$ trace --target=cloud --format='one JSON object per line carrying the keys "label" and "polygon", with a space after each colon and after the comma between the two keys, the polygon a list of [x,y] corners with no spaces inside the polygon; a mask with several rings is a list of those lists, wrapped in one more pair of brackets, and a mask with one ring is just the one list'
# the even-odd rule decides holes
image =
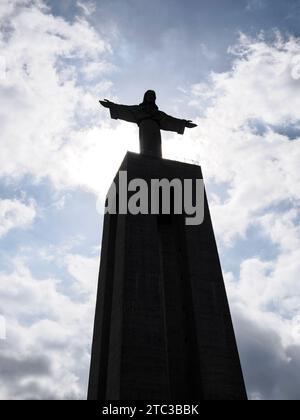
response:
{"label": "cloud", "polygon": [[[56,188],[71,188],[79,187],[99,191],[93,180],[100,174],[101,166],[107,164],[107,155],[118,164],[120,153],[112,153],[117,148],[115,142],[125,145],[119,147],[122,154],[126,148],[126,139],[117,136],[116,123],[104,124],[102,118],[106,113],[98,105],[98,98],[104,95],[110,96],[112,85],[111,81],[104,78],[103,74],[114,67],[109,62],[112,52],[109,42],[101,37],[85,19],[77,18],[71,23],[60,17],[52,15],[42,2],[20,1],[6,2],[1,8],[0,21],[2,25],[0,47],[3,52],[6,65],[5,78],[0,79],[0,121],[2,129],[0,165],[0,177],[18,181],[27,174],[38,181],[48,177]],[[106,138],[111,138],[109,144]]]}
{"label": "cloud", "polygon": [[[299,84],[294,76],[295,57],[299,55],[300,43],[299,38],[286,38],[275,32],[273,39],[267,39],[262,33],[257,39],[241,35],[238,44],[228,49],[233,58],[232,69],[221,73],[212,73],[208,83],[200,82],[192,86],[187,99],[192,107],[196,107],[199,113],[197,130],[186,133],[184,141],[172,136],[164,145],[164,156],[181,160],[201,162],[210,199],[212,216],[221,252],[223,256],[226,282],[245,374],[249,396],[254,399],[298,398],[299,381],[295,372],[299,373],[299,359],[296,355],[300,345],[300,306],[298,280],[300,272],[299,259],[299,209],[300,181],[298,167],[300,159],[299,138],[293,127],[299,127]],[[235,273],[228,272],[227,261],[233,253],[234,257]],[[247,258],[241,244],[247,245]],[[256,243],[252,242],[253,231],[256,236]],[[267,254],[272,255],[272,259],[263,259]],[[291,130],[295,133],[291,138]]]}
{"label": "cloud", "polygon": [[246,10],[249,12],[253,11],[258,10],[264,9],[266,6],[266,1],[264,0],[248,0],[247,7],[246,5]]}
{"label": "cloud", "polygon": [[[205,172],[206,181],[222,184],[228,183],[227,199],[212,203],[212,211],[219,235],[223,242],[229,243],[240,237],[245,237],[249,227],[255,225],[258,216],[273,206],[278,206],[285,202],[293,205],[299,200],[300,176],[297,169],[300,158],[300,153],[297,138],[291,143],[286,132],[290,126],[299,125],[300,85],[291,75],[291,60],[300,50],[300,40],[296,38],[283,39],[277,32],[273,41],[266,41],[262,35],[255,40],[241,34],[239,43],[229,51],[234,54],[232,70],[222,73],[212,73],[210,83],[206,84],[202,83],[191,87],[191,98],[202,114],[197,120],[198,126],[197,130],[188,133],[184,144],[177,143],[179,154],[200,161]],[[253,129],[253,121],[259,121],[265,129],[261,131]],[[234,215],[233,219],[228,219],[228,214]]]}
{"label": "cloud", "polygon": [[1,314],[0,317],[0,340],[5,340],[6,338],[6,324],[5,319]]}
{"label": "cloud", "polygon": [[299,400],[300,378],[299,374],[300,366],[300,345],[294,345],[284,346],[281,339],[279,331],[275,328],[270,328],[270,325],[262,320],[259,322],[255,322],[248,318],[243,311],[234,312],[235,320],[235,331],[239,338],[240,346],[240,351],[243,356],[244,371],[249,398],[256,400]]}
{"label": "cloud", "polygon": [[95,12],[96,10],[96,6],[94,2],[90,1],[80,2],[82,1],[77,1],[77,6],[81,9],[84,14],[84,15],[89,16]]}
{"label": "cloud", "polygon": [[36,206],[35,202],[31,201],[27,204],[17,200],[4,199],[0,201],[0,238],[6,235],[10,230],[20,228],[27,228],[31,226],[37,215]]}
{"label": "cloud", "polygon": [[[231,250],[241,262],[236,273],[226,270],[225,275],[249,396],[254,399],[299,399],[300,299],[299,279],[300,269],[299,210],[300,180],[298,167],[300,160],[299,136],[295,135],[292,142],[288,132],[294,127],[299,127],[300,89],[299,81],[293,75],[294,57],[300,54],[300,39],[292,37],[286,38],[275,32],[271,40],[263,34],[254,39],[242,34],[237,44],[228,50],[233,56],[233,64],[229,71],[211,74],[210,83],[199,83],[191,87],[191,105],[199,109],[198,130],[188,134],[188,148],[193,158],[201,161],[208,189],[222,192],[212,195],[211,212],[224,259]],[[245,257],[240,247],[241,239],[251,248],[254,255]],[[262,255],[263,247],[276,251],[274,259],[264,259]],[[259,237],[255,247],[251,244],[250,229]]]}
{"label": "cloud", "polygon": [[6,381],[10,381],[14,380],[19,377],[28,375],[32,377],[36,376],[40,376],[49,375],[49,362],[46,358],[42,357],[28,357],[21,360],[19,359],[5,356],[1,357],[0,355],[0,369],[1,377]]}
{"label": "cloud", "polygon": [[237,335],[245,374],[246,383],[250,398],[257,399],[299,399],[299,378],[300,322],[300,305],[298,281],[300,267],[299,262],[299,249],[292,254],[281,255],[275,262],[267,262],[256,258],[245,260],[242,264],[239,278],[234,278],[231,273],[226,275],[226,282],[234,319],[235,330]]}
{"label": "cloud", "polygon": [[[2,340],[0,344],[0,369],[2,380],[0,387],[0,399],[84,399],[86,395],[87,378],[89,369],[90,348],[93,320],[93,313],[95,302],[97,271],[95,258],[91,258],[67,255],[66,264],[70,265],[71,275],[76,275],[78,280],[87,285],[84,296],[81,289],[69,289],[60,279],[54,278],[36,279],[22,261],[14,260],[14,268],[10,273],[0,272],[0,311],[6,322],[6,340]],[[54,264],[59,263],[55,259]]]}
{"label": "cloud", "polygon": [[[167,136],[163,145],[165,157],[201,161],[209,193],[216,185],[222,193],[212,196],[211,209],[218,239],[223,253],[234,248],[239,252],[240,238],[249,239],[249,229],[254,228],[277,252],[276,259],[264,260],[258,248],[256,254],[245,258],[242,254],[239,274],[226,269],[226,281],[249,391],[251,398],[298,397],[299,382],[296,374],[299,370],[300,321],[299,304],[299,201],[300,183],[299,166],[300,156],[298,135],[290,142],[289,129],[299,127],[300,88],[297,70],[300,40],[294,37],[286,38],[277,33],[271,41],[263,35],[253,39],[242,34],[236,45],[231,48],[232,67],[227,71],[211,74],[207,82],[200,81],[192,86],[186,98],[198,113],[198,129],[186,133],[184,141],[177,136]],[[5,65],[5,77],[0,77],[0,122],[2,129],[0,165],[0,177],[17,182],[28,174],[37,182],[46,177],[55,187],[63,192],[71,188],[87,189],[103,197],[127,148],[136,149],[136,132],[133,126],[108,120],[106,111],[98,107],[97,99],[103,95],[111,97],[113,85],[106,71],[116,70],[110,62],[113,52],[109,43],[82,17],[70,22],[51,14],[42,1],[16,0],[0,4],[1,37],[0,45]],[[0,398],[19,399],[79,399],[85,396],[89,363],[96,280],[99,260],[68,251],[40,255],[56,266],[67,268],[69,278],[36,278],[20,258],[15,259],[13,270],[0,272],[0,315],[5,318],[7,340],[1,341],[0,354],[5,382],[0,385]],[[11,214],[7,209],[0,223],[0,236],[15,227],[27,227],[36,219],[36,207],[30,203],[2,200],[0,206],[15,208]],[[165,43],[178,50],[171,31]],[[207,52],[200,43],[201,56]],[[56,200],[54,205],[64,206]]]}
{"label": "cloud", "polygon": [[78,294],[85,293],[90,294],[95,291],[95,287],[97,278],[97,273],[99,269],[99,259],[87,257],[80,255],[68,254],[64,259],[68,271],[75,280],[74,287]]}

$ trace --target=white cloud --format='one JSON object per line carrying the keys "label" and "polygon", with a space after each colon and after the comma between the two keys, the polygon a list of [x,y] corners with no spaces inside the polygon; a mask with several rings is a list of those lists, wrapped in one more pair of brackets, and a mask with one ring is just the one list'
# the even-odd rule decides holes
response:
{"label": "white cloud", "polygon": [[[93,322],[93,313],[95,301],[97,272],[92,270],[90,259],[74,255],[75,267],[71,255],[67,258],[72,267],[72,274],[77,275],[77,279],[89,285],[86,289],[87,293],[83,296],[80,290],[63,292],[61,280],[51,278],[45,279],[36,279],[29,270],[20,260],[16,260],[14,270],[10,273],[0,272],[0,311],[6,322],[6,340],[1,342],[0,361],[1,380],[0,393],[0,399],[85,399],[89,367],[90,347]],[[85,271],[83,263],[89,268]]]}
{"label": "white cloud", "polygon": [[268,213],[260,218],[260,222],[264,230],[271,240],[274,243],[279,246],[283,252],[290,253],[300,248],[300,229],[298,221],[299,213],[296,209],[292,209],[283,213]]}
{"label": "white cloud", "polygon": [[242,34],[237,45],[229,50],[235,56],[232,69],[224,73],[212,74],[210,83],[191,86],[191,103],[198,107],[202,114],[198,119],[198,129],[188,134],[191,156],[201,161],[209,191],[214,183],[220,186],[223,193],[211,202],[211,210],[218,238],[225,254],[229,245],[239,253],[239,237],[251,242],[248,233],[251,226],[263,242],[262,246],[276,251],[277,256],[269,260],[263,259],[259,242],[255,256],[242,260],[239,276],[227,272],[226,280],[249,391],[251,398],[299,398],[299,381],[292,373],[295,369],[299,376],[300,320],[300,290],[299,286],[300,264],[299,247],[300,243],[299,218],[300,177],[298,168],[300,160],[299,137],[292,141],[289,136],[290,127],[300,127],[300,83],[293,76],[293,57],[298,56],[300,51],[300,39],[292,37],[285,39],[277,33],[272,41],[266,41],[263,34],[254,40]]}
{"label": "white cloud", "polygon": [[96,8],[95,2],[91,1],[84,0],[84,2],[80,1],[77,1],[77,5],[82,11],[86,16],[89,16],[95,12]]}
{"label": "white cloud", "polygon": [[[120,154],[115,153],[116,131],[110,128],[118,123],[112,123],[102,130],[103,125],[102,118],[106,113],[98,103],[98,99],[109,94],[112,84],[109,80],[101,78],[104,71],[112,68],[107,58],[111,53],[110,45],[83,19],[78,18],[72,23],[52,15],[46,10],[33,3],[19,1],[7,4],[1,9],[0,22],[5,23],[0,40],[0,49],[5,52],[6,76],[0,83],[0,121],[2,129],[0,165],[0,177],[9,177],[17,180],[28,173],[38,180],[48,176],[57,188],[74,187],[80,186],[98,191],[99,177],[96,186],[94,179],[98,174],[102,164],[109,162],[108,157],[118,163]],[[93,79],[93,87],[82,79],[83,75]],[[126,150],[126,141],[123,136],[116,141],[124,144],[122,151]]]}
{"label": "white cloud", "polygon": [[5,317],[1,315],[0,316],[0,340],[5,340],[6,338],[6,324]]}
{"label": "white cloud", "polygon": [[[99,78],[99,76],[116,71],[116,67],[112,64],[108,62],[103,61],[101,62],[91,62],[84,66],[82,70],[83,75],[88,79],[86,80],[92,80],[96,78]],[[112,82],[106,81],[101,85],[103,93],[105,93],[105,90],[109,91],[112,86]]]}
{"label": "white cloud", "polygon": [[[262,399],[299,399],[299,380],[300,322],[300,295],[299,280],[300,266],[299,261],[300,254],[298,248],[294,252],[280,255],[276,261],[266,262],[256,258],[245,260],[242,264],[239,278],[235,278],[231,273],[227,273],[226,278],[227,289],[229,294],[236,332],[238,338],[249,396],[254,399],[254,393],[260,393]],[[296,369],[297,376],[288,380],[286,376],[291,375],[292,369]],[[265,388],[266,376],[273,378]]]}
{"label": "white cloud", "polygon": [[99,266],[99,260],[98,255],[96,258],[92,258],[79,255],[70,254],[65,257],[65,263],[69,272],[76,281],[75,286],[78,293],[90,293],[94,291],[97,283],[98,274]]}
{"label": "white cloud", "polygon": [[18,228],[28,228],[32,224],[36,217],[37,213],[36,209],[36,205],[34,201],[30,201],[28,204],[24,204],[24,203],[17,200],[4,199],[0,201],[0,238],[7,234],[10,230]]}
{"label": "white cloud", "polygon": [[[188,133],[184,142],[176,142],[176,149],[182,155],[201,162],[207,182],[228,183],[227,198],[220,203],[213,203],[212,211],[219,235],[225,243],[230,243],[237,235],[245,236],[248,228],[257,222],[257,217],[271,206],[278,205],[283,202],[295,203],[299,200],[300,176],[298,168],[300,159],[300,149],[297,141],[289,141],[288,130],[291,125],[300,126],[298,109],[300,109],[300,83],[291,76],[291,60],[300,50],[300,40],[295,38],[284,39],[277,33],[273,42],[265,41],[262,34],[259,39],[250,39],[242,34],[238,44],[233,49],[235,56],[232,70],[220,74],[212,73],[210,84],[198,84],[192,87],[191,98],[202,111],[204,116],[198,118],[198,129]],[[203,105],[208,99],[210,103],[203,112]],[[260,124],[264,129],[259,132]],[[234,215],[229,220],[228,215]]]}

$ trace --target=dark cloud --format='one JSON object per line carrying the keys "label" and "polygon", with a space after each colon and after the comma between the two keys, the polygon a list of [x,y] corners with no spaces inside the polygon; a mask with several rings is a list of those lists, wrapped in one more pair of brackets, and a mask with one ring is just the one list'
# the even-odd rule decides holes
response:
{"label": "dark cloud", "polygon": [[16,400],[59,400],[59,393],[52,392],[44,387],[42,387],[38,381],[31,380],[25,384],[21,384],[20,382],[14,383],[11,387],[11,399]]}
{"label": "dark cloud", "polygon": [[235,317],[235,326],[243,369],[249,398],[259,398],[265,400],[300,400],[300,346],[290,346],[285,348],[278,332],[272,330],[266,326],[257,324],[248,319],[240,313],[236,313]]}
{"label": "dark cloud", "polygon": [[300,121],[296,122],[297,123],[288,122],[284,124],[278,125],[274,125],[265,123],[261,118],[261,120],[257,119],[249,119],[245,127],[242,127],[249,130],[253,133],[261,136],[265,135],[268,130],[271,130],[276,133],[286,137],[290,140],[296,140],[300,138]]}
{"label": "dark cloud", "polygon": [[0,354],[0,372],[1,378],[5,378],[11,380],[28,376],[38,376],[49,375],[51,370],[50,365],[50,361],[46,357],[38,356],[34,356],[26,357],[22,358],[10,357],[6,355]]}
{"label": "dark cloud", "polygon": [[41,356],[33,356],[23,357],[9,356],[4,354],[0,354],[0,370],[1,382],[5,384],[6,394],[10,396],[10,399],[30,400],[43,399],[57,399],[58,396],[45,389],[39,384],[38,380],[42,377],[47,378],[51,373],[51,363],[48,358]]}
{"label": "dark cloud", "polygon": [[51,360],[43,355],[22,357],[22,355],[17,356],[0,355],[0,373],[2,385],[5,385],[5,394],[8,395],[10,400],[58,400],[62,399],[67,400],[76,400],[79,398],[77,394],[71,390],[65,390],[62,394],[60,391],[61,383],[57,381],[57,389],[53,388],[53,375],[51,367]]}
{"label": "dark cloud", "polygon": [[283,126],[272,126],[273,131],[281,135],[285,136],[289,138],[289,140],[298,140],[300,137],[300,124],[299,122],[295,124],[287,124]]}

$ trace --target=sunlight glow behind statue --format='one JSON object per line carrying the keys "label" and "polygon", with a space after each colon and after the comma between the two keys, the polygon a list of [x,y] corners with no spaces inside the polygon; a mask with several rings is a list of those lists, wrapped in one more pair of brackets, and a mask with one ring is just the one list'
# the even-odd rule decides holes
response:
{"label": "sunlight glow behind statue", "polygon": [[141,154],[160,158],[162,157],[161,140],[161,135],[160,130],[176,132],[179,134],[183,134],[186,127],[191,129],[198,126],[191,121],[172,117],[161,111],[156,104],[156,93],[152,90],[148,90],[144,96],[143,102],[138,105],[122,105],[116,104],[106,99],[99,101],[102,106],[110,109],[111,118],[116,119],[120,119],[129,122],[136,123],[139,127],[139,132],[140,150]]}

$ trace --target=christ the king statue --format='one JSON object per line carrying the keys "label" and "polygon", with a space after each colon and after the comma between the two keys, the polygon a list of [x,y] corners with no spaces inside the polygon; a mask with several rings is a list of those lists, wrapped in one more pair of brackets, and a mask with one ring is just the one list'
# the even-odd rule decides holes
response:
{"label": "christ the king statue", "polygon": [[136,123],[139,127],[140,152],[144,155],[148,155],[159,158],[162,158],[161,139],[161,135],[160,130],[176,132],[179,134],[184,134],[185,127],[190,128],[198,127],[192,121],[175,118],[159,110],[158,106],[156,104],[156,93],[152,90],[148,90],[144,96],[143,102],[138,105],[122,105],[113,103],[106,99],[98,102],[105,107],[110,109],[111,118],[116,119],[120,119],[129,122]]}

